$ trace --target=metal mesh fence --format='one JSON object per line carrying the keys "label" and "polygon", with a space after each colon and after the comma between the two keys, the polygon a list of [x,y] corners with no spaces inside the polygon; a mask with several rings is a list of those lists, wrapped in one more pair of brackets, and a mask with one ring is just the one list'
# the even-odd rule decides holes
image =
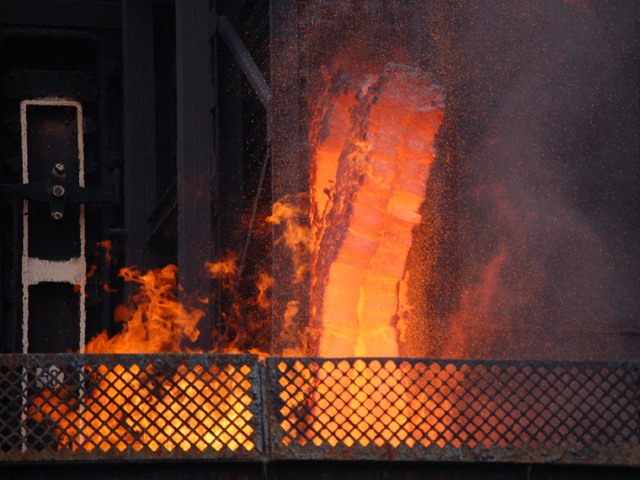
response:
{"label": "metal mesh fence", "polygon": [[272,407],[271,418],[271,452],[279,458],[410,459],[462,460],[547,461],[566,463],[637,463],[640,456],[638,405],[638,372],[633,364],[616,364],[561,362],[472,362],[405,359],[306,359],[280,358],[268,360]]}
{"label": "metal mesh fence", "polygon": [[262,450],[262,411],[260,389],[260,366],[256,356],[192,355],[4,355],[0,357],[0,460],[23,460],[195,458],[259,458]]}
{"label": "metal mesh fence", "polygon": [[413,359],[348,359],[268,358],[265,366],[253,355],[95,355],[55,354],[47,355],[0,355],[0,461],[203,459],[261,460],[303,459],[503,461],[640,465],[639,377],[637,364],[615,363],[456,361]]}

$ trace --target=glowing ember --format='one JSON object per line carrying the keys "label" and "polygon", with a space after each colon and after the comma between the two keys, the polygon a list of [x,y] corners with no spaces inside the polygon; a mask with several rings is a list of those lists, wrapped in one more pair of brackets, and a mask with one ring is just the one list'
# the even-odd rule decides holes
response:
{"label": "glowing ember", "polygon": [[[316,325],[320,325],[322,332],[318,352],[323,357],[378,356],[398,356],[396,324],[399,304],[399,285],[404,275],[407,256],[412,243],[412,228],[422,220],[418,210],[423,202],[430,168],[435,159],[434,140],[443,117],[443,94],[424,73],[406,66],[390,65],[374,83],[369,75],[355,88],[353,80],[336,95],[331,88],[327,93],[334,102],[320,109],[315,144],[312,217],[315,231],[311,310]],[[351,117],[345,114],[351,108]]]}

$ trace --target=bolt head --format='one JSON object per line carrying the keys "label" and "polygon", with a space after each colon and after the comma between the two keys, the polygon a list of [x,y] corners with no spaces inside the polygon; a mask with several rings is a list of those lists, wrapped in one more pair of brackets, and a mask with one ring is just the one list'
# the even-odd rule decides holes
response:
{"label": "bolt head", "polygon": [[61,220],[63,217],[63,213],[58,211],[55,211],[51,212],[51,217],[55,220]]}
{"label": "bolt head", "polygon": [[52,188],[52,193],[54,196],[59,198],[65,195],[66,191],[64,187],[61,185],[54,185]]}
{"label": "bolt head", "polygon": [[53,169],[53,173],[57,175],[61,175],[65,173],[65,165],[61,163],[55,163]]}

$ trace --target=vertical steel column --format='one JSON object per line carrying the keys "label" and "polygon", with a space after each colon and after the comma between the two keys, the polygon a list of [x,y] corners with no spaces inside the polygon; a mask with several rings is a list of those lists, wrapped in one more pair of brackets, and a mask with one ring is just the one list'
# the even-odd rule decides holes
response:
{"label": "vertical steel column", "polygon": [[[98,110],[98,145],[100,190],[107,191],[112,190],[113,186],[111,179],[111,164],[109,150],[109,121],[108,116],[109,112],[108,95],[108,74],[107,47],[108,39],[101,38],[98,43],[97,72],[99,97]],[[94,327],[99,330],[108,330],[111,322],[112,312],[111,306],[112,300],[111,295],[104,295],[99,307],[101,311],[99,324]],[[109,227],[113,222],[113,213],[99,212],[101,226],[96,238],[103,239],[109,239]],[[101,274],[101,281],[110,282],[112,265],[109,262],[104,262]],[[93,337],[90,321],[88,325],[87,338]],[[119,190],[120,186],[115,187]]]}
{"label": "vertical steel column", "polygon": [[[212,283],[204,268],[204,263],[213,257],[212,204],[214,173],[213,135],[214,127],[212,112],[215,100],[213,93],[211,67],[212,60],[209,27],[210,16],[215,14],[215,6],[211,12],[207,2],[196,0],[176,1],[176,55],[177,77],[177,203],[178,207],[177,218],[179,283],[190,294],[211,292]],[[201,346],[210,345],[211,321],[199,323]]]}
{"label": "vertical steel column", "polygon": [[123,0],[122,5],[123,79],[124,114],[124,193],[125,225],[128,235],[125,251],[125,262],[130,265],[134,264],[142,268],[150,267],[145,242],[148,233],[147,219],[155,205],[156,196],[155,191],[155,88],[154,65],[153,3],[149,1]]}
{"label": "vertical steel column", "polygon": [[[271,64],[272,107],[268,125],[272,160],[272,193],[274,202],[286,197],[288,202],[298,205],[305,214],[296,220],[300,223],[308,222],[309,198],[309,159],[307,150],[306,107],[306,84],[301,72],[303,68],[303,53],[299,36],[302,13],[298,0],[272,0],[270,8]],[[284,243],[277,241],[282,232],[276,228],[274,233],[273,260],[273,274],[275,281],[273,289],[272,336],[271,354],[279,354],[285,346],[282,339],[283,316],[289,302],[294,301],[300,302],[295,320],[303,329],[308,320],[309,286],[308,279],[298,284],[293,284],[293,267],[290,253]]]}
{"label": "vertical steel column", "polygon": [[[225,208],[219,210],[219,220],[221,228],[226,234],[219,239],[219,248],[238,251],[244,229],[239,227],[238,219],[242,214],[245,183],[243,164],[243,129],[242,74],[227,45],[218,43],[216,47],[216,77],[220,94],[217,103],[217,112],[224,120],[219,126],[219,145],[218,149],[220,169],[220,197],[224,200]],[[217,14],[226,16],[228,22],[237,25],[240,17],[240,2],[222,2],[217,9]],[[220,29],[221,35],[224,30]]]}

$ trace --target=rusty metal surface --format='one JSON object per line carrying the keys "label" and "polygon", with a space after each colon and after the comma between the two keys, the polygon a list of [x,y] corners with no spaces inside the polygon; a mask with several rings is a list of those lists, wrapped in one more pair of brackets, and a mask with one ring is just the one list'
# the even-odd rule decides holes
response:
{"label": "rusty metal surface", "polygon": [[333,359],[271,358],[267,360],[270,439],[270,457],[274,459],[409,460],[508,462],[622,465],[640,465],[638,365],[629,363],[459,361],[416,359]]}
{"label": "rusty metal surface", "polygon": [[157,355],[0,354],[0,462],[61,461],[217,459],[246,460],[260,460],[264,450],[261,391],[261,365],[254,355],[161,354]]}

